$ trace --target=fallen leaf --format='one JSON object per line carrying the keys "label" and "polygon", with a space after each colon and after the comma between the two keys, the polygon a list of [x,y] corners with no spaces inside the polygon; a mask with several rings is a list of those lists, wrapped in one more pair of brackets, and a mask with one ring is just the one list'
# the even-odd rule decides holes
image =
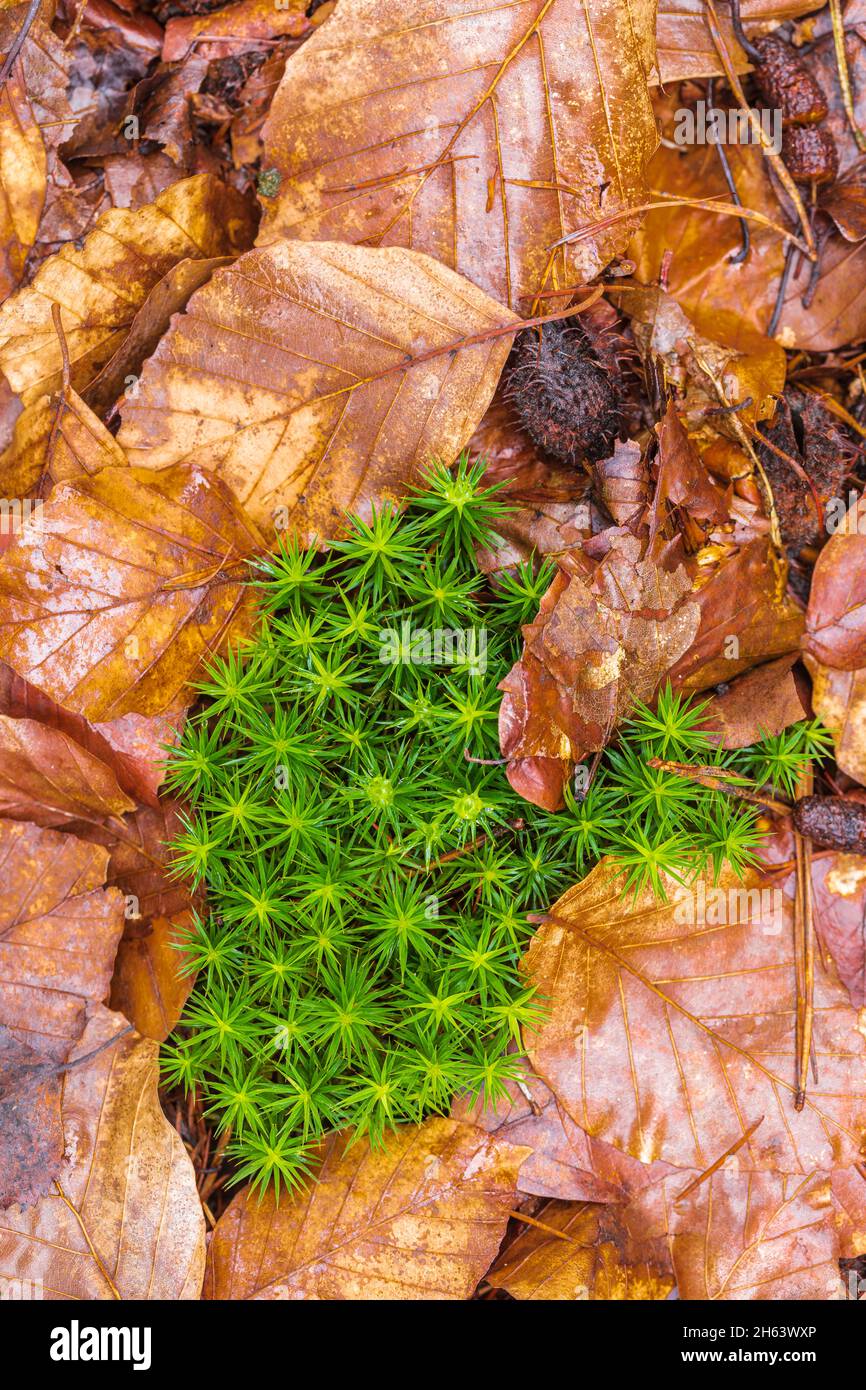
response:
{"label": "fallen leaf", "polygon": [[[20,677],[6,663],[0,663],[0,714],[12,716],[14,720],[32,719],[62,733],[114,773],[120,790],[136,800],[158,805],[158,791],[166,775],[167,747],[176,742],[185,720],[185,706],[181,705],[164,715],[149,717],[131,714],[103,724],[93,724],[63,708],[34,686]],[[76,758],[75,749],[66,752],[62,743],[50,740],[45,746],[43,761]],[[109,780],[101,804],[108,802],[115,815],[128,809]],[[93,787],[101,784],[104,773],[85,762],[83,770]],[[44,805],[44,793],[37,783],[34,806]],[[78,805],[83,810],[98,810],[86,794],[84,808],[78,795]],[[87,787],[86,779],[76,776],[73,784]]]}
{"label": "fallen leaf", "polygon": [[830,1172],[816,1171],[803,1176],[765,1173],[719,1171],[708,1176],[694,1190],[678,1200],[694,1175],[680,1173],[640,1193],[624,1212],[625,1224],[644,1239],[651,1233],[668,1243],[681,1300],[834,1300],[842,1296],[838,1261],[843,1250],[837,1223],[840,1213]]}
{"label": "fallen leaf", "polygon": [[195,973],[183,974],[184,956],[177,946],[177,922],[155,916],[148,923],[136,922],[128,925],[119,945],[109,999],[110,1006],[130,1019],[139,1034],[159,1042],[164,1041],[178,1024],[185,1004],[195,983]]}
{"label": "fallen leaf", "polygon": [[54,1060],[64,1060],[84,1029],[86,1008],[96,1006],[107,996],[117,945],[123,929],[123,897],[116,889],[103,889],[108,858],[105,850],[75,837],[33,825],[0,821],[0,853],[5,871],[0,891],[0,967],[4,984],[0,997],[0,1023],[28,1046]]}
{"label": "fallen leaf", "polygon": [[115,208],[105,213],[80,250],[69,243],[42,265],[31,283],[0,305],[0,368],[25,405],[61,386],[61,347],[51,317],[52,304],[59,304],[70,358],[72,384],[80,393],[118,349],[138,309],[157,282],[179,261],[237,253],[250,241],[251,227],[247,204],[240,195],[206,174],[177,182],[150,205],[133,212]]}
{"label": "fallen leaf", "polygon": [[507,1095],[494,1107],[479,1100],[470,1104],[466,1097],[458,1097],[451,1111],[452,1118],[474,1124],[511,1145],[526,1146],[532,1150],[522,1165],[518,1177],[518,1190],[522,1193],[569,1202],[577,1201],[599,1203],[622,1201],[629,1192],[659,1177],[659,1166],[644,1165],[608,1145],[591,1138],[579,1128],[540,1079],[530,1075],[521,1089],[514,1083],[507,1083]]}
{"label": "fallen leaf", "polygon": [[[611,0],[598,0],[590,10],[538,0],[517,7],[500,3],[480,15],[446,0],[341,0],[336,10],[288,64],[265,126],[262,168],[274,167],[282,178],[277,197],[267,203],[260,242],[282,236],[412,247],[434,256],[513,309],[528,310],[536,293],[548,286],[579,285],[594,277],[626,243],[636,221],[627,211],[645,200],[644,167],[657,142],[647,84],[654,70],[655,4],[642,0],[625,10]],[[560,239],[580,228],[582,239],[557,248]],[[333,71],[340,72],[339,96],[335,99]]]}
{"label": "fallen leaf", "polygon": [[621,885],[610,862],[605,860],[555,904],[523,959],[527,974],[548,999],[548,1016],[527,1045],[531,1063],[581,1128],[647,1163],[659,1158],[678,1166],[703,1170],[725,1156],[759,1117],[764,1119],[737,1154],[739,1164],[752,1170],[806,1175],[816,1168],[844,1167],[858,1160],[866,1137],[866,1043],[844,989],[832,969],[815,971],[813,1044],[819,1080],[810,1082],[802,1112],[795,1109],[795,972],[790,904],[765,889],[757,873],[740,883],[727,870],[717,886],[700,878],[688,889],[666,879],[667,902],[658,902],[648,889],[635,897],[620,897]]}
{"label": "fallen leaf", "polygon": [[659,1300],[667,1298],[675,1283],[668,1262],[629,1258],[624,1248],[625,1241],[614,1210],[581,1203],[550,1202],[540,1209],[535,1219],[545,1224],[546,1231],[529,1224],[503,1252],[485,1279],[492,1287],[506,1290],[514,1298],[521,1301],[630,1300]]}
{"label": "fallen leaf", "polygon": [[866,785],[866,584],[863,577],[866,558],[866,500],[856,499],[820,553],[814,569],[806,617],[806,629],[803,641],[803,658],[813,680],[812,702],[816,713],[833,734],[839,768],[860,783]]}
{"label": "fallen leaf", "polygon": [[134,398],[138,385],[138,375],[142,365],[153,353],[170,323],[171,317],[185,307],[192,293],[208,281],[215,270],[231,263],[230,256],[217,256],[204,259],[185,259],[178,262],[154,285],[136,314],[123,341],[96,378],[86,389],[86,400],[96,410],[105,410],[116,402],[125,392]]}
{"label": "fallen leaf", "polygon": [[[65,1074],[62,1100],[66,1161],[52,1192],[30,1209],[7,1211],[3,1219],[2,1277],[41,1283],[46,1298],[83,1300],[190,1300],[199,1298],[205,1254],[204,1219],[191,1163],[180,1137],[161,1111],[157,1090],[157,1044],[133,1035],[119,1040],[83,1066]],[[99,1008],[77,1047],[80,1056],[111,1040],[126,1024],[121,1016]]]}
{"label": "fallen leaf", "polygon": [[776,736],[786,728],[809,715],[792,669],[798,657],[794,652],[738,676],[724,691],[710,698],[701,726],[722,747],[729,749],[746,747],[767,736]]}
{"label": "fallen leaf", "polygon": [[[29,252],[36,241],[48,189],[49,151],[54,151],[72,132],[76,122],[67,94],[70,71],[70,55],[42,18],[38,16],[31,26],[0,94],[0,299],[4,298],[21,282]],[[6,6],[0,13],[0,54],[7,55],[24,22],[27,5]]]}
{"label": "fallen leaf", "polygon": [[[704,0],[668,0],[658,12],[657,35],[658,62],[660,81],[663,86],[682,79],[721,75],[723,70],[709,27]],[[742,0],[741,11],[746,35],[754,39],[772,30],[784,21],[797,18],[819,7],[820,0]],[[723,35],[736,70],[742,72],[750,68],[749,60],[734,38],[728,11],[720,9],[719,18]]]}
{"label": "fallen leaf", "polygon": [[59,485],[45,504],[37,524],[28,525],[0,559],[0,592],[5,606],[0,625],[0,654],[19,674],[70,710],[96,723],[130,714],[157,715],[175,706],[202,659],[249,634],[255,618],[256,594],[243,583],[242,563],[262,542],[223,483],[202,469],[186,464],[159,473],[133,468],[104,470],[99,474]]}
{"label": "fallen leaf", "polygon": [[34,719],[9,717],[0,714],[0,815],[13,820],[30,821],[44,827],[68,827],[76,823],[99,824],[133,809],[133,803],[121,789],[111,766],[94,752],[81,745],[62,728],[53,728]]}
{"label": "fallen leaf", "polygon": [[689,562],[695,578],[694,599],[700,610],[700,628],[688,651],[669,669],[672,683],[698,693],[768,660],[798,650],[804,622],[803,614],[786,590],[787,569],[769,540],[760,537],[720,555],[711,548]]}
{"label": "fallen leaf", "polygon": [[468,1299],[497,1252],[515,1196],[517,1173],[527,1150],[500,1143],[476,1127],[434,1117],[418,1127],[405,1126],[395,1131],[385,1148],[371,1150],[365,1139],[350,1147],[347,1132],[326,1138],[316,1182],[292,1200],[284,1197],[277,1206],[271,1189],[261,1199],[245,1190],[235,1198],[217,1224],[210,1243],[204,1296],[209,1299],[444,1300]]}
{"label": "fallen leaf", "polygon": [[182,458],[212,468],[232,487],[254,520],[270,532],[288,526],[307,536],[331,537],[344,523],[345,509],[366,515],[384,499],[401,499],[434,455],[451,462],[468,441],[492,395],[512,340],[508,332],[450,352],[458,341],[517,321],[467,281],[425,256],[405,250],[280,242],[247,254],[196,292],[144,368],[138,395],[125,403],[119,441],[134,464],[158,470]]}
{"label": "fallen leaf", "polygon": [[239,0],[212,13],[183,15],[170,19],[166,26],[161,58],[165,63],[181,61],[193,47],[197,57],[208,60],[235,57],[249,48],[259,48],[261,40],[285,36],[299,37],[311,27],[306,15],[307,0],[285,0],[276,8],[272,0]]}
{"label": "fallen leaf", "polygon": [[58,1174],[64,1151],[61,1112],[61,1074],[54,1062],[25,1044],[4,1026],[0,1024],[0,1210],[13,1204],[30,1205],[48,1192]]}
{"label": "fallen leaf", "polygon": [[563,788],[574,763],[605,746],[615,728],[637,701],[650,699],[664,676],[694,643],[701,616],[683,565],[667,571],[630,533],[611,532],[607,553],[594,562],[573,552],[574,573],[559,571],[541,604],[536,621],[524,628],[524,654],[499,687],[505,692],[500,711],[500,741],[511,786],[529,800],[554,811],[561,804]]}

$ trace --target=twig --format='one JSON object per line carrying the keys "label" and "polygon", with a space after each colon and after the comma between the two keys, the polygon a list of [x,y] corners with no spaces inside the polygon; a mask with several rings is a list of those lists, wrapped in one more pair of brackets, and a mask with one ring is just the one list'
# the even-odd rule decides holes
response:
{"label": "twig", "polygon": [[695,782],[709,789],[764,808],[777,815],[790,815],[792,808],[791,803],[748,791],[736,784],[737,774],[725,774],[724,770],[710,765],[684,763],[653,757],[647,761],[650,768],[674,774]]}
{"label": "twig", "polygon": [[[814,942],[811,881],[811,841],[795,828],[795,850],[797,862],[797,875],[794,918],[797,995],[797,1085],[794,1108],[799,1112],[804,1108],[812,1046],[814,1007]],[[813,776],[810,763],[801,777],[798,791],[804,795],[810,794],[813,786]]]}
{"label": "twig", "polygon": [[763,1114],[710,1166],[689,1183],[674,1198],[675,1203],[680,1202],[714,1173],[719,1170],[726,1161],[743,1147],[748,1141],[763,1121]]}
{"label": "twig", "polygon": [[41,0],[32,0],[21,27],[11,46],[0,71],[0,88],[6,82],[40,8]]}
{"label": "twig", "polygon": [[510,1210],[508,1215],[513,1218],[543,1231],[549,1235],[565,1241],[583,1249],[591,1248],[585,1243],[578,1241],[570,1235],[542,1221],[515,1210]]}
{"label": "twig", "polygon": [[841,0],[829,0],[829,6],[838,73],[844,108],[850,127],[859,150],[866,151],[866,137],[857,122],[855,112],[845,43],[844,24],[841,7]]}
{"label": "twig", "polygon": [[[723,144],[720,139],[716,144],[716,150],[732,200],[739,207],[743,207]],[[744,217],[739,219],[741,246],[739,251],[731,253],[728,258],[728,262],[733,265],[741,264],[748,258],[751,247],[748,220]],[[707,86],[707,105],[708,111],[714,107],[715,78],[710,77]]]}
{"label": "twig", "polygon": [[732,63],[713,0],[705,0],[712,38],[733,93],[740,107],[745,113],[756,141],[761,145],[764,155],[794,206],[801,226],[809,260],[813,261],[817,255],[810,221],[799,190],[780,156],[775,151],[759,120],[748,104],[741,83]]}
{"label": "twig", "polygon": [[746,428],[751,435],[778,457],[787,463],[804,484],[808,487],[815,505],[820,529],[824,529],[824,514],[823,505],[814,483],[798,460],[778,447],[770,441],[756,428],[746,424]]}
{"label": "twig", "polygon": [[731,0],[731,19],[732,27],[736,40],[753,63],[758,63],[762,60],[760,52],[745,34],[741,16],[740,0]]}

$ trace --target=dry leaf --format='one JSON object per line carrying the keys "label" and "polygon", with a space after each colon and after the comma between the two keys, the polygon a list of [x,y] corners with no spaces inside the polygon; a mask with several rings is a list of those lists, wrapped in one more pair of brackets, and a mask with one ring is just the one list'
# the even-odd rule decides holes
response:
{"label": "dry leaf", "polygon": [[0,964],[3,986],[0,996],[0,1024],[10,1029],[21,1042],[55,1060],[64,1060],[84,1028],[86,1007],[96,1005],[107,996],[115,954],[123,927],[124,897],[115,889],[103,890],[108,858],[106,850],[68,835],[29,824],[0,821],[0,858],[5,870],[0,890]]}
{"label": "dry leaf", "polygon": [[256,522],[270,531],[288,526],[307,535],[332,536],[344,523],[344,509],[368,514],[383,498],[402,498],[434,455],[451,462],[469,440],[491,397],[512,340],[507,332],[454,352],[430,353],[513,321],[513,316],[469,283],[427,257],[405,250],[282,242],[247,254],[196,293],[144,368],[139,395],[125,404],[119,441],[134,464],[159,469],[182,458],[212,468],[232,487]]}
{"label": "dry leaf", "polygon": [[13,1204],[30,1205],[49,1191],[59,1171],[64,1151],[64,1145],[60,1107],[62,1084],[58,1064],[23,1043],[4,1026],[0,1024],[0,1210]]}
{"label": "dry leaf", "polygon": [[721,747],[729,749],[742,748],[755,743],[767,736],[775,736],[791,725],[809,716],[792,669],[797,659],[797,653],[791,653],[775,661],[767,663],[737,677],[726,690],[711,697],[701,725]]}
{"label": "dry leaf", "polygon": [[260,538],[222,482],[198,467],[183,465],[157,473],[139,469],[109,469],[56,487],[36,522],[28,524],[0,561],[0,595],[5,609],[0,624],[0,654],[18,673],[68,709],[94,722],[134,713],[154,716],[174,707],[202,659],[249,634],[255,617],[255,594],[244,583],[243,560],[261,546]]}
{"label": "dry leaf", "polygon": [[803,1111],[795,1111],[795,971],[790,903],[766,890],[757,874],[740,883],[726,871],[717,888],[701,878],[690,889],[665,880],[669,902],[658,902],[650,889],[626,898],[610,861],[605,860],[556,903],[523,960],[528,974],[548,1000],[548,1018],[526,1045],[533,1065],[580,1127],[645,1162],[660,1158],[679,1167],[707,1168],[725,1155],[762,1115],[763,1121],[738,1153],[738,1163],[756,1171],[807,1175],[815,1168],[845,1167],[861,1158],[866,1138],[866,1045],[857,1016],[831,967],[815,971],[813,1040],[819,1081],[810,1081]]}
{"label": "dry leaf", "polygon": [[277,1207],[270,1189],[262,1200],[247,1191],[236,1197],[218,1223],[209,1246],[205,1293],[206,1299],[447,1300],[468,1299],[497,1252],[513,1204],[518,1170],[527,1150],[500,1143],[473,1126],[435,1117],[418,1126],[397,1129],[384,1149],[371,1150],[365,1139],[350,1147],[347,1132],[324,1140],[317,1182],[291,1201],[284,1196]]}
{"label": "dry leaf", "polygon": [[[549,285],[578,285],[594,277],[626,243],[637,219],[621,215],[645,200],[644,167],[657,142],[647,85],[654,68],[655,4],[645,0],[624,7],[615,0],[597,0],[590,9],[538,0],[517,6],[500,3],[482,13],[451,0],[341,0],[337,9],[288,64],[264,130],[263,168],[274,167],[282,177],[277,196],[267,205],[260,242],[279,236],[409,246],[438,258],[509,307],[528,311],[535,293]],[[588,235],[557,250],[554,244],[578,228]],[[339,98],[335,100],[334,71],[340,71]]]}
{"label": "dry leaf", "polygon": [[528,1225],[502,1253],[486,1279],[491,1286],[506,1290],[513,1298],[523,1301],[580,1300],[658,1300],[667,1298],[675,1283],[668,1262],[630,1257],[625,1247],[626,1241],[614,1210],[581,1203],[549,1202],[535,1216],[548,1230]]}
{"label": "dry leaf", "polygon": [[[84,1300],[142,1299],[172,1301],[199,1298],[205,1254],[204,1220],[192,1166],[180,1138],[161,1111],[157,1091],[157,1045],[134,1035],[118,1040],[85,1065],[65,1074],[62,1100],[66,1161],[53,1191],[30,1209],[5,1212],[0,1274],[6,1279],[41,1281],[46,1298]],[[126,1025],[123,1017],[101,1008],[92,1019],[75,1053],[81,1056],[114,1038]]]}

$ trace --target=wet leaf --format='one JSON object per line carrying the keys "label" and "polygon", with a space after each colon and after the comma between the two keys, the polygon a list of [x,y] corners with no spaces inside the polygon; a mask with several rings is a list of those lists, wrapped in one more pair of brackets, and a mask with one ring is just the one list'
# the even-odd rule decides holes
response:
{"label": "wet leaf", "polygon": [[692,645],[698,633],[700,611],[683,565],[667,570],[631,534],[611,532],[608,551],[595,561],[574,552],[572,574],[559,571],[542,602],[536,622],[524,628],[524,654],[499,687],[506,693],[500,709],[500,740],[512,787],[529,800],[553,810],[561,803],[562,791],[574,762],[605,746],[615,728],[638,700],[650,699],[663,677]]}
{"label": "wet leaf", "polygon": [[500,1143],[473,1126],[435,1117],[419,1127],[398,1128],[385,1149],[371,1150],[365,1139],[348,1148],[348,1134],[334,1135],[324,1141],[317,1183],[291,1201],[284,1197],[277,1207],[271,1190],[261,1199],[245,1191],[235,1198],[217,1225],[209,1247],[205,1298],[286,1300],[298,1298],[376,1300],[467,1299],[497,1252],[515,1196],[517,1173],[527,1150]]}
{"label": "wet leaf", "polygon": [[[50,1194],[25,1211],[13,1209],[3,1215],[4,1235],[0,1272],[5,1278],[42,1282],[45,1297],[81,1300],[149,1299],[174,1301],[199,1298],[204,1262],[204,1220],[192,1166],[179,1135],[164,1116],[157,1096],[157,1044],[133,1035],[117,1041],[84,1066],[66,1073],[63,1084],[63,1115],[66,1161]],[[126,1026],[122,1016],[99,1008],[78,1045],[76,1055],[83,1055],[111,1039]]]}
{"label": "wet leaf", "polygon": [[[620,215],[645,200],[644,166],[657,141],[647,86],[654,68],[655,5],[644,0],[625,9],[609,0],[599,0],[590,11],[537,0],[516,7],[500,3],[482,14],[447,0],[341,0],[337,9],[289,63],[265,125],[263,167],[275,167],[281,175],[279,194],[267,207],[260,241],[280,236],[410,246],[442,261],[512,308],[528,311],[535,292],[551,285],[578,285],[593,277],[628,241],[630,223]],[[556,250],[556,242],[578,228],[584,238]],[[335,69],[342,75],[336,100],[332,79]]]}
{"label": "wet leaf", "polygon": [[260,539],[225,485],[199,467],[181,465],[157,474],[143,469],[106,469],[98,475],[59,485],[45,504],[38,523],[28,526],[0,560],[0,592],[5,610],[0,624],[0,654],[19,674],[73,712],[98,723],[132,713],[153,716],[173,708],[204,657],[249,634],[255,615],[255,593],[243,584],[245,558],[260,546]]}
{"label": "wet leaf", "polygon": [[51,315],[52,304],[59,304],[70,357],[72,384],[80,393],[118,349],[137,311],[152,288],[178,261],[238,253],[251,234],[248,208],[241,196],[206,174],[175,183],[151,204],[132,213],[118,208],[105,213],[80,250],[69,243],[42,265],[32,283],[9,298],[0,308],[0,368],[25,405],[59,387],[61,378],[61,348]]}
{"label": "wet leaf", "polygon": [[79,822],[100,824],[133,808],[133,803],[120,787],[113,769],[97,752],[82,745],[63,728],[51,726],[30,718],[14,718],[0,714],[0,815],[10,819],[31,821],[43,827],[67,827]]}
{"label": "wet leaf", "polygon": [[28,1046],[55,1060],[64,1060],[84,1030],[86,1010],[99,1004],[107,995],[117,945],[123,929],[123,897],[117,890],[104,888],[108,857],[103,849],[72,836],[32,825],[0,821],[0,852],[5,871],[0,891],[0,966],[4,985],[0,995],[0,1023]]}
{"label": "wet leaf", "polygon": [[509,325],[514,317],[475,287],[428,258],[406,250],[281,242],[247,254],[193,296],[186,314],[176,320],[145,367],[138,396],[124,405],[120,441],[134,464],[159,470],[181,458],[214,469],[234,490],[254,520],[269,531],[289,527],[307,535],[332,536],[344,523],[345,509],[369,515],[372,504],[403,497],[434,455],[452,462],[468,440],[488,404],[510,346],[511,334],[502,333],[456,351],[446,351],[464,338]]}
{"label": "wet leaf", "polygon": [[[555,904],[524,957],[527,973],[549,998],[549,1016],[527,1046],[532,1064],[581,1128],[647,1163],[659,1158],[680,1167],[708,1168],[739,1142],[738,1162],[744,1170],[806,1175],[816,1168],[844,1167],[858,1160],[866,1137],[866,1045],[846,993],[832,968],[816,968],[814,991],[814,1047],[819,1081],[810,1083],[802,1112],[794,1109],[796,988],[790,903],[766,890],[757,874],[740,883],[727,872],[717,886],[700,879],[689,889],[666,880],[667,903],[657,901],[649,890],[636,897],[621,897],[621,883],[609,861],[604,860]],[[750,1126],[763,1115],[762,1124],[744,1141]]]}
{"label": "wet leaf", "polygon": [[675,1283],[667,1260],[654,1261],[629,1256],[616,1211],[587,1204],[551,1202],[542,1207],[535,1218],[549,1229],[527,1226],[504,1251],[486,1278],[491,1287],[503,1289],[519,1301],[632,1300],[657,1300],[667,1298]]}
{"label": "wet leaf", "polygon": [[652,1234],[669,1245],[681,1300],[832,1300],[843,1296],[838,1261],[844,1250],[838,1227],[842,1215],[830,1172],[816,1171],[803,1176],[722,1171],[714,1173],[679,1200],[694,1175],[678,1174],[639,1194],[625,1212],[625,1223],[645,1240]]}
{"label": "wet leaf", "polygon": [[843,517],[841,523],[822,550],[815,567],[806,618],[803,655],[813,681],[812,701],[816,713],[833,733],[839,767],[861,784],[866,782],[866,607],[866,581],[863,576],[866,559],[866,502],[859,498]]}

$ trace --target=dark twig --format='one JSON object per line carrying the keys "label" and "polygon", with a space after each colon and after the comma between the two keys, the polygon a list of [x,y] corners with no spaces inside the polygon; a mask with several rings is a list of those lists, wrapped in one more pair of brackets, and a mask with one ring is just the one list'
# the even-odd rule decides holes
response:
{"label": "dark twig", "polygon": [[740,0],[731,0],[731,22],[735,38],[750,60],[755,63],[761,63],[761,56],[760,52],[745,34],[741,17]]}
{"label": "dark twig", "polygon": [[0,88],[6,82],[40,8],[41,0],[32,0],[20,30],[12,44],[0,70]]}
{"label": "dark twig", "polygon": [[[739,207],[743,207],[740,199],[723,143],[719,140],[715,145],[732,202]],[[751,244],[749,227],[747,219],[740,217],[739,222],[741,241],[741,246],[739,250],[730,254],[728,258],[729,264],[742,264],[749,256]],[[710,76],[707,86],[707,104],[708,114],[714,107],[715,79]]]}

